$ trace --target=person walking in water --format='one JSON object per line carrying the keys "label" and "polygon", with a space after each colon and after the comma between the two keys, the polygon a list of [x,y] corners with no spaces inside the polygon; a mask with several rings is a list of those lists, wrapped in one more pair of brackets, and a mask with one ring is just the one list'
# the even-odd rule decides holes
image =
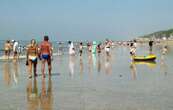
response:
{"label": "person walking in water", "polygon": [[38,51],[38,46],[35,39],[32,39],[31,42],[27,47],[27,60],[26,65],[28,66],[29,76],[27,77],[32,78],[32,67],[34,67],[34,77],[38,76],[37,75],[36,71],[37,73],[37,65]]}
{"label": "person walking in water", "polygon": [[111,42],[110,41],[106,41],[105,44],[105,51],[107,56],[110,56],[110,54]]}
{"label": "person walking in water", "polygon": [[69,42],[69,55],[75,55],[75,50],[73,42],[69,41],[68,44]]}
{"label": "person walking in water", "polygon": [[81,41],[79,47],[79,52],[80,56],[82,56],[83,50],[83,43]]}
{"label": "person walking in water", "polygon": [[88,41],[87,46],[88,53],[91,53],[92,51],[92,45],[90,41],[89,43]]}
{"label": "person walking in water", "polygon": [[9,40],[7,40],[4,45],[4,48],[5,56],[8,60],[9,58],[11,49],[11,45]]}
{"label": "person walking in water", "polygon": [[92,54],[96,54],[97,46],[97,42],[95,41],[93,41],[92,46]]}
{"label": "person walking in water", "polygon": [[47,61],[48,66],[49,76],[51,76],[52,65],[51,64],[51,59],[53,51],[52,45],[49,41],[49,37],[48,36],[44,36],[44,41],[42,41],[39,47],[40,55],[42,57],[40,57],[42,61],[41,71],[42,71],[43,78],[45,78],[45,64]]}
{"label": "person walking in water", "polygon": [[102,50],[101,45],[101,44],[100,42],[97,46],[97,53],[100,54]]}
{"label": "person walking in water", "polygon": [[165,55],[168,51],[168,47],[166,46],[164,46],[161,52],[162,52],[162,55]]}
{"label": "person walking in water", "polygon": [[131,59],[133,62],[133,58],[136,54],[136,46],[133,41],[132,43],[131,41],[130,46],[130,51]]}
{"label": "person walking in water", "polygon": [[18,53],[18,47],[19,43],[18,42],[14,40],[13,43],[13,59],[15,59],[19,58]]}

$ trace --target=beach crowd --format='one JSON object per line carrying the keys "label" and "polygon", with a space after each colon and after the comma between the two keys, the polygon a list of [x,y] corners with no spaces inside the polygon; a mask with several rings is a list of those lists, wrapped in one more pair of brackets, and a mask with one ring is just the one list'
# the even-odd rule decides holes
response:
{"label": "beach crowd", "polygon": [[[47,63],[48,69],[48,73],[50,77],[51,75],[52,69],[53,51],[54,49],[51,42],[50,43],[49,38],[48,36],[44,36],[43,41],[39,43],[37,43],[35,39],[32,39],[29,44],[25,46],[21,46],[17,41],[13,40],[7,40],[4,45],[4,58],[8,60],[8,59],[10,59],[11,52],[13,56],[12,59],[16,60],[23,56],[24,57],[26,58],[26,65],[28,68],[28,78],[37,77],[37,64],[39,59],[41,62],[41,69],[42,77],[45,78],[45,67]],[[107,56],[108,56],[112,55],[110,54],[111,48],[115,47],[116,43],[111,40],[107,39],[106,38],[104,42],[95,42],[97,41],[87,42],[84,46],[84,42],[79,42],[77,46],[74,46],[74,44],[72,41],[68,41],[68,53],[70,56],[74,56],[78,54],[81,57],[83,54],[85,46],[86,47],[87,48],[87,52],[93,54],[101,54],[103,50]],[[122,45],[126,45],[128,48],[129,46],[129,52],[132,59],[135,55],[136,57],[137,41],[135,40],[119,44]],[[154,41],[152,40],[150,40],[148,44],[149,44],[149,54],[152,54],[152,50]],[[163,53],[166,53],[167,49],[166,45],[163,49]],[[63,54],[62,53],[62,50],[60,45],[59,49],[59,53]],[[22,54],[24,50],[26,54],[22,55]],[[61,45],[61,42],[58,44]]]}

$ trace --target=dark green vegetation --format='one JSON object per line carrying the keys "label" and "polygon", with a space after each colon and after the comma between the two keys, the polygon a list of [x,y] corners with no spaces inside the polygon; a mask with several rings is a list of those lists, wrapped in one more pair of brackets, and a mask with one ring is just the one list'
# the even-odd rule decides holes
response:
{"label": "dark green vegetation", "polygon": [[170,30],[165,30],[152,33],[147,35],[141,36],[143,38],[150,38],[154,37],[157,38],[161,38],[166,37],[167,38],[171,37],[171,34],[173,38],[173,29],[168,29]]}

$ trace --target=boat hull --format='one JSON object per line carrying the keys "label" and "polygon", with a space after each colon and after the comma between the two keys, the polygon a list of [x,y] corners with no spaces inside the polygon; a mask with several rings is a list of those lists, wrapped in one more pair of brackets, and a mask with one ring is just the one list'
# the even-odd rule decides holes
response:
{"label": "boat hull", "polygon": [[149,55],[147,56],[134,56],[133,59],[135,61],[152,61],[156,60],[156,55]]}

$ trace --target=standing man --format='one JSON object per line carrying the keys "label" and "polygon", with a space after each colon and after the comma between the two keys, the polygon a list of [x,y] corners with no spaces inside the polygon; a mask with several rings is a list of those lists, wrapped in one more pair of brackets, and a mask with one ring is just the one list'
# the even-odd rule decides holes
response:
{"label": "standing man", "polygon": [[136,54],[136,47],[133,41],[132,43],[131,41],[130,45],[130,49],[131,61],[133,61],[133,58]]}
{"label": "standing man", "polygon": [[18,53],[18,49],[19,43],[18,42],[14,40],[13,43],[13,59],[15,59],[19,58]]}
{"label": "standing man", "polygon": [[150,50],[149,48],[150,54],[152,53],[153,41],[151,39],[149,42],[149,46]]}
{"label": "standing man", "polygon": [[53,51],[52,45],[49,41],[49,37],[48,36],[44,36],[44,41],[42,41],[39,47],[40,52],[40,56],[42,61],[41,71],[42,71],[43,78],[45,78],[45,64],[47,61],[48,66],[49,76],[51,76],[51,72],[52,68],[51,63],[51,59]]}

